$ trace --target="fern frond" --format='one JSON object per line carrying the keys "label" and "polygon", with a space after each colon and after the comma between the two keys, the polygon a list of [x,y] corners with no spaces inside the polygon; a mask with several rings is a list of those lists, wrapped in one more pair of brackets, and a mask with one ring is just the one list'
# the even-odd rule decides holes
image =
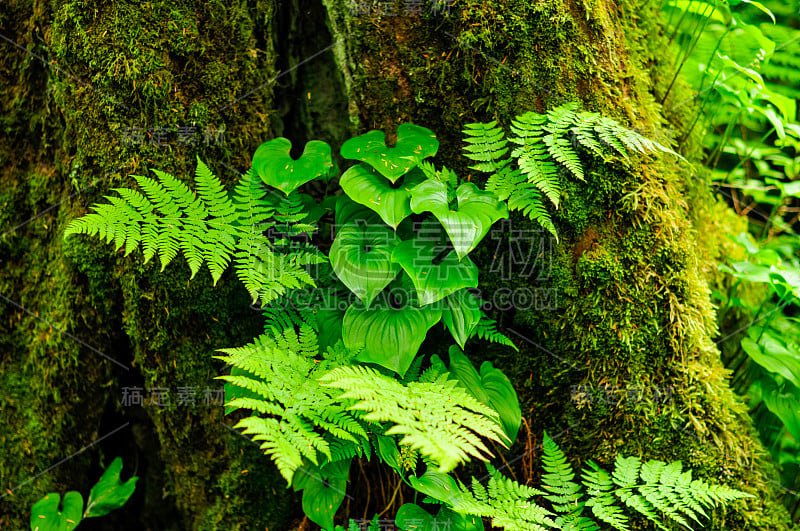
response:
{"label": "fern frond", "polygon": [[284,478],[291,484],[294,473],[305,459],[317,465],[322,457],[330,461],[357,455],[369,455],[368,431],[357,415],[347,410],[346,404],[334,396],[335,390],[322,386],[316,378],[322,373],[351,362],[344,352],[330,352],[321,359],[317,358],[319,349],[314,328],[303,320],[297,329],[294,323],[300,317],[296,314],[281,317],[274,316],[274,328],[286,325],[279,333],[261,335],[247,346],[220,350],[222,354],[215,357],[233,366],[239,372],[218,377],[226,382],[226,403],[228,407],[249,409],[252,414],[235,425],[257,441],[261,441],[261,449],[274,460]]}
{"label": "fern frond", "polygon": [[536,504],[531,498],[543,493],[539,490],[523,485],[504,477],[495,469],[487,464],[491,476],[486,488],[473,478],[470,491],[463,484],[459,484],[459,492],[448,501],[448,505],[454,510],[461,513],[490,518],[493,526],[511,530],[542,531],[556,527],[556,522],[551,518],[553,514]]}
{"label": "fern frond", "polygon": [[511,130],[518,136],[508,139],[512,142],[521,146],[512,150],[512,155],[516,160],[523,175],[540,190],[558,207],[561,190],[557,168],[551,159],[545,143],[548,116],[540,115],[532,112],[528,112],[512,120]]}
{"label": "fern frond", "polygon": [[554,236],[558,242],[557,232],[549,213],[546,209],[541,192],[531,183],[524,183],[519,186],[511,195],[508,199],[508,208],[511,210],[521,210],[523,214],[540,225]]}
{"label": "fern frond", "polygon": [[[582,514],[585,508],[591,508],[594,517],[612,529],[626,531],[630,529],[628,517],[616,502],[621,501],[628,507],[648,518],[660,529],[666,530],[663,517],[690,528],[685,517],[697,521],[697,515],[704,515],[703,507],[751,496],[727,487],[710,486],[701,481],[691,479],[691,471],[683,471],[680,461],[669,464],[659,461],[649,461],[643,464],[639,458],[617,457],[614,472],[610,474],[591,461],[583,471],[581,483],[575,482],[575,475],[564,454],[545,432],[544,439],[542,490],[523,485],[503,476],[488,463],[487,468],[491,477],[486,487],[473,478],[470,491],[461,483],[448,476],[429,470],[422,478],[427,486],[436,485],[435,495],[427,487],[419,489],[458,513],[490,518],[493,526],[511,530],[530,530],[559,529],[563,531],[599,531],[600,527],[594,520]],[[553,512],[539,506],[532,500],[533,496],[542,496],[551,503]]]}
{"label": "fern frond", "polygon": [[527,179],[519,169],[511,169],[510,164],[511,160],[504,160],[500,166],[498,172],[490,176],[487,180],[485,189],[497,195],[500,200],[507,200],[522,183],[527,183]]}
{"label": "fern frond", "polygon": [[294,229],[291,224],[306,217],[301,199],[298,194],[281,201],[265,199],[266,190],[257,183],[251,170],[244,175],[231,198],[213,172],[198,158],[195,176],[196,192],[168,172],[153,170],[157,179],[133,175],[143,193],[129,189],[115,189],[119,197],[106,197],[110,203],[92,206],[94,212],[70,223],[65,232],[65,237],[75,233],[99,235],[118,249],[124,246],[126,256],[141,244],[146,263],[157,253],[163,269],[181,252],[187,261],[193,279],[204,263],[208,266],[215,285],[232,261],[236,263],[239,278],[243,280],[251,294],[258,294],[266,302],[294,288],[314,282],[300,266],[321,261],[319,254],[305,249],[295,250],[286,257],[276,253],[262,232],[275,224],[271,220],[276,214],[275,204],[279,207],[280,220],[289,226],[292,233],[307,233],[314,229],[309,225]]}
{"label": "fern frond", "polygon": [[308,285],[315,286],[315,281],[301,265],[293,261],[290,257],[273,252],[268,239],[261,233],[250,233],[241,237],[237,243],[234,263],[238,277],[243,283],[252,297],[254,302],[261,301],[264,305],[286,294],[289,290],[299,288]]}
{"label": "fern frond", "polygon": [[543,140],[548,149],[548,153],[557,161],[563,165],[577,178],[583,181],[585,177],[577,152],[575,152],[569,139],[551,134],[544,137]]}
{"label": "fern frond", "polygon": [[445,374],[430,382],[413,382],[405,386],[398,381],[366,366],[339,367],[319,379],[323,384],[344,391],[340,398],[357,400],[349,410],[365,411],[364,419],[373,422],[390,422],[394,425],[384,435],[404,435],[399,444],[419,450],[422,455],[430,457],[443,473],[451,470],[460,463],[470,460],[471,456],[483,460],[492,455],[481,439],[485,437],[505,446],[504,437],[497,412],[478,401]]}
{"label": "fern frond", "polygon": [[630,160],[627,155],[627,149],[625,145],[618,137],[617,122],[613,120],[603,117],[601,117],[596,123],[594,129],[598,136],[604,143],[612,148],[623,158],[629,162]]}
{"label": "fern frond", "polygon": [[661,461],[650,461],[643,463],[636,457],[625,458],[620,456],[616,460],[612,480],[618,488],[613,492],[621,501],[656,524],[661,529],[667,529],[662,523],[659,513],[663,513],[668,519],[690,528],[687,517],[699,523],[699,516],[706,516],[704,509],[720,503],[751,496],[736,490],[722,486],[711,486],[700,480],[692,480],[690,471],[683,471],[681,462],[675,462],[668,464]]}
{"label": "fern frond", "polygon": [[628,531],[628,518],[622,513],[622,509],[615,505],[616,499],[613,493],[614,487],[611,475],[605,471],[592,461],[588,461],[589,468],[583,470],[583,484],[587,490],[589,499],[584,506],[590,507],[595,517],[621,531]]}
{"label": "fern frond", "polygon": [[543,488],[550,493],[544,497],[553,504],[554,510],[560,513],[571,513],[579,508],[579,503],[581,496],[581,485],[575,482],[575,474],[567,460],[565,455],[555,443],[549,438],[545,431],[543,449],[543,468],[547,473],[542,475]]}
{"label": "fern frond", "polygon": [[490,319],[483,313],[476,328],[476,336],[487,341],[504,345],[512,348],[517,351],[519,350],[509,338],[497,330],[496,321]]}
{"label": "fern frond", "polygon": [[571,128],[575,141],[582,147],[588,150],[596,156],[600,157],[604,160],[607,160],[608,156],[602,145],[596,140],[594,128],[597,122],[602,116],[598,113],[587,113],[580,114],[580,119],[575,126]]}

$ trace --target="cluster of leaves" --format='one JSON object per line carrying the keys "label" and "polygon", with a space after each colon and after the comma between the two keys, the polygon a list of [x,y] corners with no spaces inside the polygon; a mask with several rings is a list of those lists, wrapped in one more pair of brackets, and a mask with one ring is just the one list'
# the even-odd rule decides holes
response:
{"label": "cluster of leaves", "polygon": [[[800,125],[797,121],[797,84],[800,79],[800,2],[772,0],[761,2],[742,0],[728,2],[664,0],[664,8],[670,16],[669,29],[673,41],[679,45],[680,71],[697,92],[700,103],[697,119],[683,135],[684,139],[697,124],[704,126],[704,144],[707,150],[706,163],[717,186],[736,210],[749,216],[751,230],[759,241],[742,234],[738,239],[748,258],[720,267],[737,279],[728,291],[717,295],[724,305],[719,317],[724,326],[732,311],[749,313],[752,323],[734,352],[725,352],[726,365],[734,371],[734,388],[747,397],[760,437],[781,467],[782,483],[791,490],[800,489],[800,406],[797,383],[800,365],[800,331],[795,320],[799,241],[797,235],[798,207],[800,203]],[[759,304],[748,302],[746,286],[753,283],[769,286]],[[787,495],[786,501],[795,520],[800,511],[800,500]],[[741,324],[731,320],[734,335]]]}
{"label": "cluster of leaves", "polygon": [[664,8],[670,17],[671,39],[680,46],[679,63],[672,83],[681,73],[697,92],[699,111],[694,121],[681,136],[685,139],[698,124],[703,128],[704,145],[707,149],[706,165],[712,169],[712,177],[724,189],[730,189],[733,206],[740,210],[740,193],[753,198],[749,208],[761,219],[752,219],[766,232],[781,233],[797,222],[783,209],[792,201],[765,179],[770,178],[785,182],[795,179],[800,171],[800,125],[797,121],[797,92],[793,80],[800,79],[800,46],[797,39],[800,8],[800,2],[738,0],[729,2],[664,0]]}
{"label": "cluster of leaves", "polygon": [[[466,145],[464,155],[478,164],[469,167],[490,174],[485,188],[507,202],[510,210],[520,210],[555,236],[556,230],[545,204],[545,198],[558,208],[563,188],[561,174],[566,173],[582,181],[586,178],[580,155],[581,151],[601,158],[606,162],[618,156],[627,161],[629,153],[665,152],[675,154],[672,150],[624,127],[616,121],[596,113],[579,111],[577,102],[560,105],[543,115],[531,111],[516,117],[511,124],[512,136],[508,138],[497,122],[467,124],[464,132]],[[510,151],[509,142],[516,147]]]}
{"label": "cluster of leaves", "polygon": [[[255,178],[255,172],[270,166],[263,159],[274,156],[274,151],[265,152],[262,145],[254,158],[253,168],[242,177],[231,198],[221,182],[199,158],[196,173],[196,190],[192,190],[171,174],[153,169],[158,179],[133,175],[144,194],[133,189],[116,188],[117,196],[106,196],[109,203],[92,206],[95,212],[75,220],[68,225],[64,237],[74,234],[98,235],[119,249],[124,246],[126,256],[141,244],[146,264],[157,252],[164,270],[180,251],[185,256],[193,278],[205,262],[208,266],[215,284],[232,261],[239,277],[255,300],[267,303],[293,289],[315,283],[303,266],[324,260],[316,248],[308,244],[295,246],[290,253],[280,253],[280,247],[290,237],[306,234],[314,230],[309,223],[300,223],[308,217],[303,204],[311,198],[291,190],[282,194],[264,189]],[[333,166],[328,148],[328,162],[318,169],[321,177],[328,176]],[[307,147],[308,155],[319,157],[324,155],[318,145]],[[282,237],[269,239],[270,231]],[[284,154],[291,162],[288,146]],[[296,170],[306,172],[309,168],[303,167]],[[288,172],[296,169],[287,165]]]}
{"label": "cluster of leaves", "polygon": [[[598,521],[616,530],[629,530],[629,519],[623,508],[646,517],[659,529],[668,529],[664,522],[674,522],[691,529],[690,522],[701,523],[700,517],[708,517],[704,510],[717,504],[752,496],[727,487],[710,485],[700,480],[693,480],[691,470],[684,471],[681,462],[667,463],[655,460],[643,462],[637,457],[617,457],[613,471],[609,474],[593,461],[589,461],[579,483],[565,455],[545,432],[543,450],[543,473],[541,489],[520,484],[503,476],[488,464],[489,478],[487,486],[473,478],[470,489],[454,478],[430,469],[419,478],[412,477],[409,482],[418,491],[427,496],[426,501],[441,505],[435,516],[417,504],[409,503],[400,508],[397,517],[398,525],[405,530],[431,529],[436,522],[467,531],[484,531],[483,517],[491,519],[492,526],[510,530],[545,531],[550,528],[568,531],[596,531],[601,529]],[[536,504],[535,497],[543,499],[542,505]]]}
{"label": "cluster of leaves", "polygon": [[62,501],[60,495],[54,492],[49,493],[34,504],[31,511],[31,531],[71,531],[76,528],[81,521],[87,518],[103,516],[114,510],[123,506],[134,492],[138,478],[134,476],[123,483],[120,479],[122,464],[121,458],[117,457],[105,471],[99,480],[91,489],[89,497],[84,508],[82,495],[76,491],[70,491],[65,494]]}
{"label": "cluster of leaves", "polygon": [[[727,295],[718,294],[724,302],[721,318],[736,308],[743,308],[753,319],[739,345],[739,350],[729,356],[728,366],[734,370],[733,384],[735,388],[746,394],[754,422],[765,445],[771,451],[773,460],[782,467],[782,482],[790,488],[796,486],[800,471],[800,359],[800,322],[793,315],[800,306],[800,262],[795,255],[797,247],[796,240],[785,238],[758,245],[749,234],[740,234],[736,240],[745,251],[748,259],[720,266],[721,270],[731,274],[738,281]],[[748,283],[756,283],[768,286],[769,290],[757,304],[750,303],[746,297],[740,297],[739,289]]]}
{"label": "cluster of leaves", "polygon": [[[231,198],[210,170],[198,160],[196,195],[171,175],[156,171],[159,181],[136,177],[145,194],[125,189],[68,227],[67,233],[97,234],[129,253],[141,243],[147,261],[157,250],[164,266],[182,250],[194,275],[206,262],[216,283],[230,262],[254,299],[263,302],[265,332],[245,347],[224,349],[217,357],[233,367],[224,377],[228,411],[246,410],[238,425],[273,459],[288,485],[303,492],[303,508],[310,519],[327,529],[334,528],[334,515],[344,499],[352,458],[378,456],[415,489],[429,496],[428,482],[453,481],[447,474],[468,460],[493,458],[486,441],[507,447],[515,440],[521,423],[520,405],[509,379],[487,361],[477,371],[462,350],[474,336],[513,346],[480,309],[482,302],[471,290],[478,287],[478,269],[469,256],[496,221],[508,217],[509,166],[482,143],[490,128],[473,136],[473,155],[496,169],[487,192],[426,160],[438,151],[438,142],[431,130],[405,123],[398,128],[396,146],[389,148],[379,130],[346,141],[340,149],[343,158],[358,161],[339,177],[341,194],[318,201],[298,189],[316,179],[328,180],[338,172],[326,143],[310,141],[298,161],[291,158],[289,140],[279,138],[262,144]],[[627,151],[667,150],[600,116],[580,113],[571,104],[540,117],[529,112],[514,122],[520,173],[540,190],[551,181],[549,156],[580,178],[583,174],[577,156],[561,136],[571,126],[583,145],[606,157],[606,144],[623,157]],[[510,528],[519,525],[513,513],[485,512],[489,498],[480,490],[468,499],[464,489],[464,504],[446,509],[462,522],[477,526],[485,515]],[[423,356],[418,353],[430,329],[440,321],[453,339],[446,364],[438,355]],[[315,229],[332,221],[333,236],[327,256],[302,236],[313,235],[325,249],[324,232]],[[497,477],[493,483],[526,494]],[[427,465],[427,473],[417,478],[416,465]]]}

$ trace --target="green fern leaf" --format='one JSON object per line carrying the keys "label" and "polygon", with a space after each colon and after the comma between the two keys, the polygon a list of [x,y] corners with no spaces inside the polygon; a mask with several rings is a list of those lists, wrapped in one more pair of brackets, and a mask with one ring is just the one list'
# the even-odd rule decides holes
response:
{"label": "green fern leaf", "polygon": [[487,341],[504,345],[512,348],[517,351],[519,350],[509,338],[497,330],[496,321],[490,319],[484,314],[483,314],[476,328],[476,336]]}
{"label": "green fern leaf", "polygon": [[434,461],[442,472],[446,472],[473,457],[483,460],[492,455],[480,437],[487,438],[505,446],[504,437],[497,412],[479,402],[453,380],[448,380],[446,373],[429,382],[412,382],[406,385],[367,366],[339,367],[319,379],[323,384],[344,391],[340,398],[357,400],[349,409],[366,412],[363,418],[371,422],[390,422],[394,424],[384,435],[403,435],[400,444],[417,450]]}
{"label": "green fern leaf", "polygon": [[575,473],[567,462],[566,456],[545,432],[543,448],[543,468],[547,473],[542,475],[543,488],[550,493],[544,498],[553,503],[554,511],[561,513],[570,513],[576,510],[581,497],[581,485],[574,481]]}
{"label": "green fern leaf", "polygon": [[[275,327],[286,325],[279,333],[259,336],[253,343],[243,347],[221,350],[222,354],[216,357],[233,366],[239,372],[217,377],[226,381],[226,406],[234,408],[243,408],[253,412],[234,426],[261,443],[262,450],[274,460],[284,478],[291,484],[294,473],[305,459],[317,466],[322,459],[333,461],[357,455],[369,455],[368,433],[359,417],[346,409],[347,404],[332,395],[338,394],[330,388],[321,386],[317,378],[321,374],[350,362],[349,353],[335,350],[318,359],[319,349],[313,326],[302,320],[299,313],[278,317],[273,313]],[[295,321],[302,323],[296,329]]]}
{"label": "green fern leaf", "polygon": [[464,154],[467,158],[480,163],[469,167],[485,173],[494,173],[500,171],[501,161],[508,152],[507,143],[503,130],[498,126],[496,121],[486,123],[474,123],[465,125],[466,129],[462,131],[465,136],[464,141],[468,144],[464,148]]}
{"label": "green fern leaf", "polygon": [[589,469],[583,469],[583,484],[587,491],[589,498],[585,505],[591,508],[595,517],[621,531],[628,531],[628,518],[622,513],[622,509],[615,505],[616,499],[613,493],[614,488],[613,477],[592,461],[588,461]]}

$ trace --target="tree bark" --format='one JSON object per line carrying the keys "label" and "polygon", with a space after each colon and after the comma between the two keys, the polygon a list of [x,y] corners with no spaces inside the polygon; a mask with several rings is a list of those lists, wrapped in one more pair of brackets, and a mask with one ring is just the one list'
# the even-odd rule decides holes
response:
{"label": "tree bark", "polygon": [[[507,125],[513,116],[529,110],[541,112],[570,100],[616,119],[665,144],[693,120],[691,93],[680,84],[660,103],[673,72],[655,1],[456,0],[408,14],[409,2],[370,2],[360,15],[346,0],[211,3],[162,0],[148,3],[21,0],[0,5],[0,77],[4,90],[0,152],[0,383],[4,422],[0,430],[0,482],[7,495],[0,503],[0,528],[25,529],[31,504],[48,491],[87,490],[114,456],[122,455],[125,469],[142,477],[129,505],[93,523],[100,529],[285,529],[298,524],[299,502],[257,447],[229,429],[221,407],[204,404],[204,390],[220,387],[213,379],[223,368],[212,360],[213,349],[242,345],[260,332],[261,318],[231,271],[213,288],[205,267],[192,281],[180,257],[162,272],[154,260],[145,265],[139,250],[126,257],[98,239],[72,236],[62,243],[64,227],[115,188],[134,184],[128,176],[163,169],[191,184],[196,153],[231,186],[261,142],[282,134],[299,146],[313,138],[329,141],[335,150],[351,135],[378,127],[391,137],[400,123],[411,122],[433,129],[441,143],[438,160],[462,175],[474,174],[460,155],[463,124],[496,119]],[[618,453],[685,462],[700,477],[756,494],[757,498],[712,513],[708,530],[791,529],[773,483],[774,473],[740,400],[730,391],[714,340],[717,329],[709,292],[714,260],[723,256],[727,234],[743,223],[713,198],[704,177],[664,157],[624,167],[593,165],[585,183],[569,183],[561,208],[553,214],[560,235],[557,244],[519,215],[475,252],[485,300],[498,302],[498,293],[538,294],[540,302],[492,312],[521,350],[482,347],[469,352],[474,360],[490,359],[508,374],[520,395],[526,427],[507,459],[516,478],[537,480],[538,448],[545,428],[577,463],[592,458],[607,466]],[[168,387],[172,405],[123,406],[125,391]],[[392,496],[375,490],[369,503],[359,495],[341,514],[356,518],[382,511]],[[179,388],[196,389],[196,405],[177,404]],[[697,138],[691,137],[679,148],[688,158],[699,153]],[[196,129],[195,144],[180,141],[177,126]]]}

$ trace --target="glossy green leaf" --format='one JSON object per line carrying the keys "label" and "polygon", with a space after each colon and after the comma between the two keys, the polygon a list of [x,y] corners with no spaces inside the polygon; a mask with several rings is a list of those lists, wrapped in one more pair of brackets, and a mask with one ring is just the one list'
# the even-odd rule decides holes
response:
{"label": "glossy green leaf", "polygon": [[403,377],[410,366],[430,328],[441,319],[441,310],[425,307],[420,308],[407,303],[403,308],[394,308],[382,300],[366,310],[362,305],[352,305],[346,312],[343,323],[343,338],[345,346],[350,349],[362,349],[356,360],[367,363],[375,363],[396,372]]}
{"label": "glossy green leaf", "polygon": [[123,506],[134,492],[138,477],[132,477],[123,483],[120,479],[120,473],[123,465],[121,457],[116,457],[105,471],[102,476],[92,488],[89,497],[85,514],[87,518],[102,516],[118,508]]}
{"label": "glossy green leaf", "polygon": [[452,345],[449,350],[449,372],[458,379],[461,385],[466,389],[478,400],[498,412],[504,432],[512,443],[516,439],[521,423],[521,410],[518,398],[513,386],[503,372],[496,368],[488,361],[482,363],[479,374],[461,349]]}
{"label": "glossy green leaf", "polygon": [[406,503],[400,507],[395,517],[395,523],[398,528],[404,531],[421,531],[430,529],[434,529],[438,522],[436,518],[421,507],[413,503]]}
{"label": "glossy green leaf", "polygon": [[760,327],[751,326],[748,332],[750,336],[742,339],[741,346],[751,359],[769,371],[780,375],[787,379],[796,387],[800,388],[800,354],[796,349],[792,349],[768,332],[763,334],[757,344],[755,340],[760,333]]}
{"label": "glossy green leaf", "polygon": [[797,388],[791,385],[787,386],[788,390],[779,388],[772,380],[765,379],[760,383],[762,387],[762,396],[767,407],[772,413],[778,417],[786,428],[796,441],[800,441],[800,394],[797,393]]}
{"label": "glossy green leaf", "polygon": [[400,266],[392,262],[392,252],[399,242],[394,232],[382,223],[378,225],[352,222],[339,229],[330,250],[330,261],[336,275],[366,306],[370,305],[375,297],[396,277],[400,270]]}
{"label": "glossy green leaf", "polygon": [[341,153],[344,158],[359,160],[368,164],[393,183],[400,177],[416,166],[417,163],[409,158],[417,157],[421,159],[434,156],[438,150],[439,143],[433,132],[426,128],[412,124],[406,123],[399,126],[397,132],[397,141],[395,147],[389,148],[385,142],[385,135],[382,131],[374,130],[348,140],[341,146]]}
{"label": "glossy green leaf", "polygon": [[442,320],[456,342],[463,349],[467,340],[472,336],[482,315],[480,309],[482,301],[467,290],[462,289],[444,298],[442,308]]}
{"label": "glossy green leaf", "polygon": [[453,531],[485,531],[482,519],[478,517],[458,513],[442,505],[435,516],[416,504],[406,503],[399,509],[395,518],[395,522],[398,528],[405,531],[422,531],[439,529]]}
{"label": "glossy green leaf", "polygon": [[456,482],[450,475],[437,471],[435,468],[429,467],[425,474],[418,478],[413,476],[409,477],[409,482],[414,489],[423,494],[433,499],[446,504],[452,505],[460,499],[463,495]]}
{"label": "glossy green leaf", "polygon": [[393,438],[378,434],[376,438],[378,444],[377,449],[378,454],[383,462],[400,473],[400,463],[399,458],[400,456],[397,444]]}
{"label": "glossy green leaf", "polygon": [[451,531],[485,531],[482,518],[476,516],[459,513],[447,507],[441,507],[434,520],[442,527],[445,527]]}
{"label": "glossy green leaf", "polygon": [[324,529],[334,529],[333,518],[345,497],[351,459],[326,464],[320,467],[310,464],[306,464],[295,472],[292,484],[295,491],[303,490],[302,503],[303,511],[313,522],[319,525]]}
{"label": "glossy green leaf", "polygon": [[292,143],[288,139],[280,137],[264,143],[257,149],[254,155],[252,165],[254,170],[264,183],[279,189],[287,195],[305,183],[318,178],[328,178],[338,172],[332,158],[330,146],[325,142],[314,140],[307,143],[301,157],[295,161],[290,154]]}
{"label": "glossy green leaf", "polygon": [[411,189],[411,208],[414,213],[430,212],[438,219],[445,229],[459,257],[462,258],[472,251],[483,238],[495,222],[508,217],[509,213],[505,202],[499,200],[495,194],[481,190],[472,183],[465,183],[456,188],[456,204],[452,210],[448,202],[447,185],[443,182],[432,178]]}
{"label": "glossy green leaf", "polygon": [[335,214],[335,226],[336,230],[354,221],[363,221],[367,223],[380,223],[381,219],[375,211],[360,204],[355,202],[346,195],[342,194],[336,199]]}
{"label": "glossy green leaf", "polygon": [[340,185],[346,194],[354,201],[369,208],[378,214],[385,223],[393,228],[397,227],[403,219],[412,214],[410,189],[419,184],[424,178],[418,173],[410,173],[395,185],[388,181],[374,169],[365,164],[359,164],[348,169],[340,178]]}
{"label": "glossy green leaf", "polygon": [[[392,256],[392,260],[400,265],[406,272],[412,280],[421,304],[426,305],[440,300],[464,288],[476,288],[478,283],[478,268],[467,256],[460,260],[454,251],[447,251],[445,247],[438,245],[423,238],[416,238],[401,243],[395,247]],[[438,260],[443,252],[447,252],[443,259]]]}
{"label": "glossy green leaf", "polygon": [[753,0],[729,0],[730,5],[737,5],[740,1],[748,4],[752,5],[766,14],[771,18],[773,23],[776,23],[776,19],[773,13],[765,6],[761,3],[757,1]]}
{"label": "glossy green leaf", "polygon": [[65,493],[62,507],[60,507],[61,497],[57,492],[49,493],[34,504],[31,510],[31,531],[72,531],[82,521],[83,505],[83,499],[80,493],[73,491]]}

